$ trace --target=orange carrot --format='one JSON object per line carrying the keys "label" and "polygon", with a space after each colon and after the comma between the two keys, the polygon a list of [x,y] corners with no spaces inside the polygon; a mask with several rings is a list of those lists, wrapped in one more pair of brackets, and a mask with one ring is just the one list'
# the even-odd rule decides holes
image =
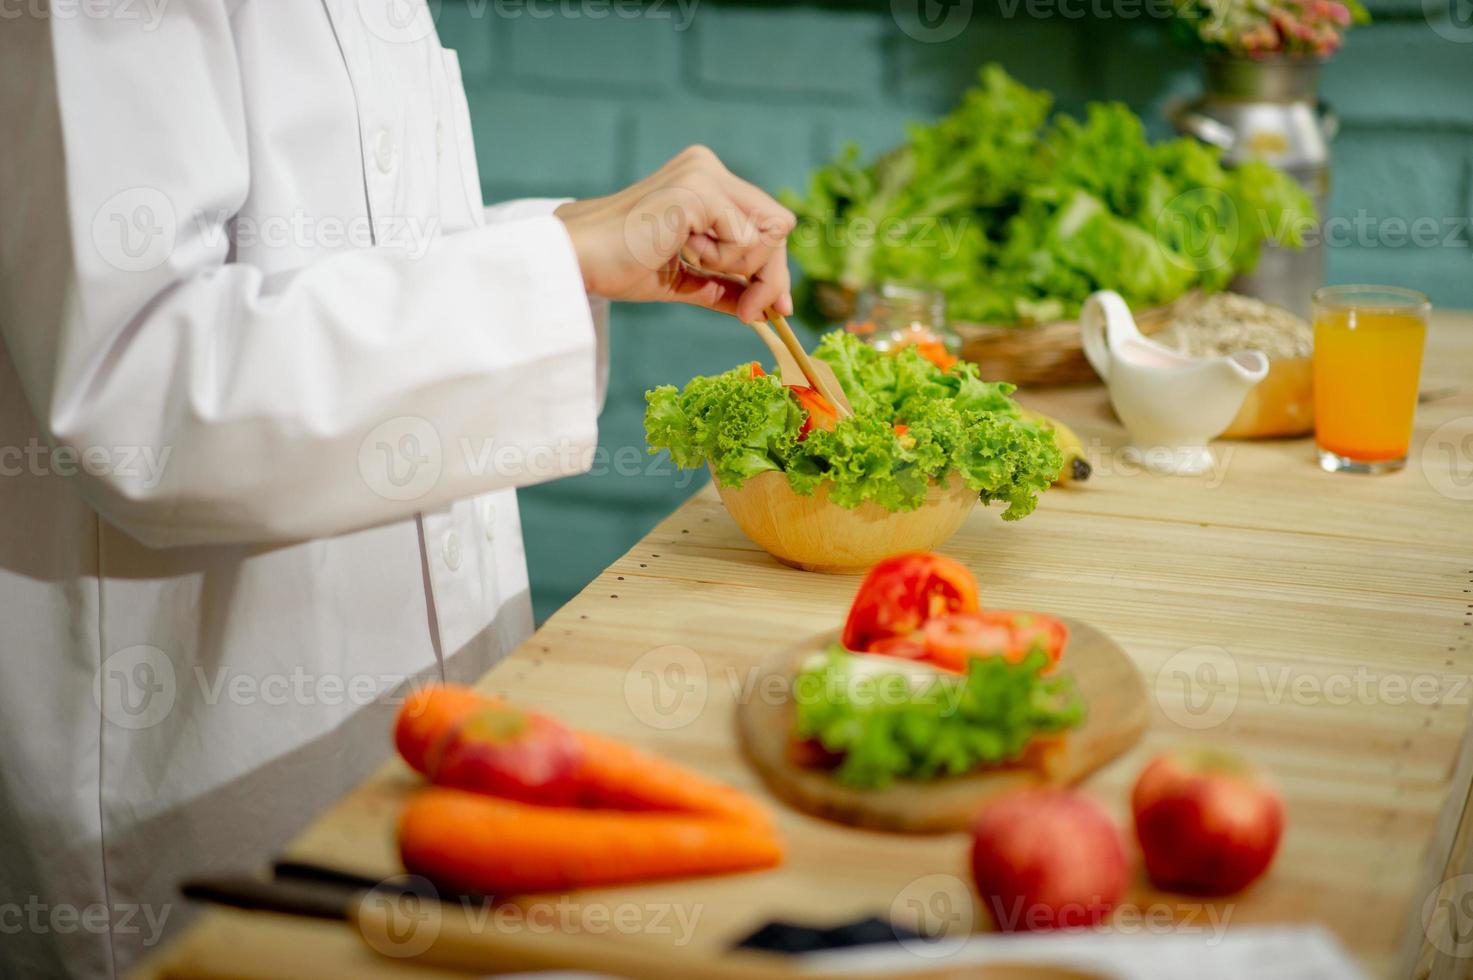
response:
{"label": "orange carrot", "polygon": [[[575,731],[584,758],[574,778],[579,806],[639,811],[659,811],[723,816],[765,825],[771,822],[767,812],[747,795],[683,767],[602,736]],[[438,686],[415,692],[405,701],[396,726],[396,746],[409,765],[433,778],[435,758],[452,733],[470,716],[486,707],[505,703],[463,687]]]}
{"label": "orange carrot", "polygon": [[417,793],[406,806],[399,825],[400,854],[406,868],[451,889],[500,896],[767,868],[782,862],[782,846],[770,830],[744,822],[685,814],[612,812],[530,805],[453,789],[435,788]]}
{"label": "orange carrot", "polygon": [[583,759],[575,779],[579,786],[579,802],[586,806],[622,810],[675,812],[723,817],[764,826],[771,822],[765,809],[741,792],[658,757],[641,752],[612,739],[581,731],[576,734],[583,748]]}
{"label": "orange carrot", "polygon": [[408,764],[421,773],[429,773],[432,753],[465,719],[479,710],[499,702],[465,687],[437,685],[412,691],[406,698],[397,716],[394,737],[397,750]]}

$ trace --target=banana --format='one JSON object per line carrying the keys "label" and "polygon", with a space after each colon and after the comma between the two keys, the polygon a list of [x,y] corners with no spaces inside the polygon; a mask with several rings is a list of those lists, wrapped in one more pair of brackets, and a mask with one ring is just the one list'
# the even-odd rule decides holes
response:
{"label": "banana", "polygon": [[1082,482],[1089,478],[1092,468],[1085,455],[1085,447],[1079,436],[1063,422],[1039,412],[1026,408],[1021,408],[1022,420],[1054,433],[1056,444],[1065,459],[1061,470],[1054,482],[1059,485]]}

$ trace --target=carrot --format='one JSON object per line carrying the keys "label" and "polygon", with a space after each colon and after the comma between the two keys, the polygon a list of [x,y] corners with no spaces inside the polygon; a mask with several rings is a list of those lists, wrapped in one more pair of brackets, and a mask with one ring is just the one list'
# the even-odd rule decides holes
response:
{"label": "carrot", "polygon": [[765,827],[771,821],[765,809],[740,791],[709,779],[679,765],[639,751],[612,739],[580,731],[575,733],[583,749],[582,762],[575,778],[579,788],[579,802],[584,806],[623,810],[675,812],[723,817]]}
{"label": "carrot", "polygon": [[465,719],[479,710],[499,702],[465,687],[437,685],[412,691],[406,698],[397,716],[394,737],[397,751],[411,767],[422,773],[429,773],[434,752]]}
{"label": "carrot", "polygon": [[[612,739],[580,731],[574,731],[584,756],[574,777],[577,805],[593,808],[660,811],[723,816],[765,825],[771,821],[762,807],[741,792],[658,757],[638,751]],[[436,757],[452,733],[470,716],[486,707],[505,703],[460,686],[436,686],[412,693],[400,711],[396,727],[396,745],[407,763],[433,779]]]}
{"label": "carrot", "polygon": [[398,827],[401,858],[408,871],[426,876],[446,888],[498,896],[610,885],[618,883],[752,870],[774,866],[784,858],[780,842],[769,830],[746,822],[685,814],[612,812],[530,805],[453,789],[431,788],[415,795],[405,808]]}

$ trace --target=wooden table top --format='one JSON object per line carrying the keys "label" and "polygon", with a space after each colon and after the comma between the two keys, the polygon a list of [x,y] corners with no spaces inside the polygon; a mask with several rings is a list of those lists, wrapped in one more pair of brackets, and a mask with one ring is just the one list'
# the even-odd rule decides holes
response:
{"label": "wooden table top", "polygon": [[[1411,463],[1399,474],[1374,477],[1322,473],[1309,440],[1217,443],[1218,471],[1192,479],[1141,474],[1118,454],[1125,440],[1099,386],[1023,394],[1020,400],[1074,424],[1088,445],[1097,473],[1086,485],[1049,491],[1033,517],[1005,525],[994,508],[977,510],[945,550],[978,572],[986,605],[1043,609],[1085,620],[1112,635],[1138,664],[1152,695],[1150,727],[1140,744],[1084,784],[1128,827],[1127,793],[1142,764],[1166,747],[1205,742],[1233,749],[1268,767],[1284,791],[1289,824],[1270,876],[1233,899],[1205,904],[1152,890],[1140,877],[1127,902],[1133,911],[1202,924],[1322,923],[1376,976],[1456,975],[1469,923],[1457,900],[1473,889],[1465,812],[1473,766],[1467,735],[1473,671],[1473,314],[1439,314],[1430,333]],[[800,637],[836,626],[858,580],[796,571],[776,563],[742,537],[709,487],[673,513],[481,681],[481,686],[580,726],[623,738],[761,795],[764,790],[739,755],[733,735],[733,703],[756,660]],[[831,924],[942,893],[967,902],[966,840],[960,835],[920,838],[868,833],[818,821],[775,805],[791,853],[775,872],[576,894],[576,909],[633,907],[641,928],[607,930],[607,942],[679,946],[681,955],[710,956],[772,917]],[[372,954],[345,925],[213,910],[145,968],[149,975],[251,975],[241,964],[304,975],[430,974]],[[399,872],[391,831],[397,805],[415,781],[396,760],[314,823],[293,845],[292,856],[380,876]],[[690,934],[647,924],[656,906],[687,915]]]}

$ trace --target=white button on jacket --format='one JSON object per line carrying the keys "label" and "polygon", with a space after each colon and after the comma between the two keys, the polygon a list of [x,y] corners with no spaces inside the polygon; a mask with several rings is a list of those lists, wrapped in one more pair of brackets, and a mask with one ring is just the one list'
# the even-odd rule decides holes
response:
{"label": "white button on jacket", "polygon": [[452,530],[445,535],[443,547],[443,553],[446,565],[453,571],[459,570],[461,563],[462,555],[459,537],[456,531]]}
{"label": "white button on jacket", "polygon": [[375,150],[375,158],[380,172],[386,175],[392,172],[397,151],[393,135],[387,130],[380,130],[377,135]]}
{"label": "white button on jacket", "polygon": [[422,0],[295,0],[277,3],[195,0],[10,18],[0,34],[0,668],[0,975],[115,975],[187,919],[174,888],[185,873],[254,866],[387,755],[394,692],[413,680],[474,677],[527,635],[532,625],[514,487],[583,470],[592,460],[603,348],[570,242],[549,201],[514,202],[484,211],[457,57],[438,44]]}

